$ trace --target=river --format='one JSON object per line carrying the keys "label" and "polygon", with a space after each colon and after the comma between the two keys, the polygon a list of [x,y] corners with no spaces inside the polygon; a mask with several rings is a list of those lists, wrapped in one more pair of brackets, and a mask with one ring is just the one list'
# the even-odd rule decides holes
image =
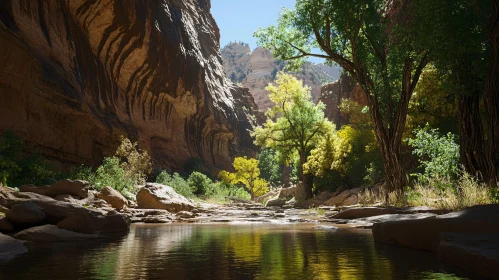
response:
{"label": "river", "polygon": [[52,279],[255,279],[467,279],[472,276],[438,262],[437,256],[431,253],[374,243],[370,230],[346,228],[335,229],[327,225],[312,223],[278,224],[265,223],[241,223],[195,224],[181,223],[165,225],[155,225],[133,224],[128,235],[110,240],[101,240],[86,242],[47,244],[28,244],[29,252],[8,263],[0,265],[0,279]]}

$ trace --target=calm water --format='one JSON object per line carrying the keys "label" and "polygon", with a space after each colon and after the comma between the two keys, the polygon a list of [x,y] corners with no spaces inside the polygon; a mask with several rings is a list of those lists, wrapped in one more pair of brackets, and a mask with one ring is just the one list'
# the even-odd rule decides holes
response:
{"label": "calm water", "polygon": [[96,241],[80,243],[29,245],[30,252],[21,256],[9,263],[0,265],[0,279],[193,279],[464,279],[471,276],[439,263],[435,255],[429,253],[375,244],[369,230],[341,229],[334,231],[318,227],[314,224],[296,224],[284,225],[262,224],[175,224],[171,225],[133,225],[130,232],[126,237],[110,242]]}

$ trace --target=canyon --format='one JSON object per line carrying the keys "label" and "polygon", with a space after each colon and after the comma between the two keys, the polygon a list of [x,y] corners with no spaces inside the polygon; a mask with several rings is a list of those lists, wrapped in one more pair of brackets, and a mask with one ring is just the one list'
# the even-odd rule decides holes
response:
{"label": "canyon", "polygon": [[[260,47],[258,47],[252,51],[248,44],[241,42],[233,42],[222,48],[221,53],[223,61],[223,65],[228,78],[236,83],[240,83],[243,87],[248,88],[256,103],[260,111],[264,112],[273,105],[272,101],[268,98],[268,92],[264,89],[267,85],[275,80],[277,73],[284,70],[285,62],[281,61],[275,59],[270,51]],[[312,96],[314,102],[318,102],[321,94],[321,87],[325,84],[335,81],[339,78],[340,70],[338,67],[332,67],[321,64],[315,64],[310,62],[306,62],[300,71],[291,73],[310,87]]]}
{"label": "canyon", "polygon": [[248,90],[234,85],[225,76],[219,49],[219,30],[210,12],[210,0],[133,1],[99,0],[53,1],[7,0],[0,3],[0,117],[0,132],[9,130],[23,138],[27,150],[36,150],[49,159],[63,163],[98,165],[104,156],[112,155],[118,144],[120,134],[129,137],[150,154],[155,167],[181,171],[188,160],[194,158],[213,170],[229,168],[234,156],[253,153],[253,145],[249,134],[256,105]]}

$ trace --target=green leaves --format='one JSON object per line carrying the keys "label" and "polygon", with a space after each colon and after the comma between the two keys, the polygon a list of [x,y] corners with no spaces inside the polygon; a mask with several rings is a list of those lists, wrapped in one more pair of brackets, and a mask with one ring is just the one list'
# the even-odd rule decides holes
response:
{"label": "green leaves", "polygon": [[446,135],[441,135],[437,129],[432,129],[428,124],[423,128],[414,131],[415,137],[416,138],[407,140],[409,145],[415,148],[413,153],[419,157],[420,167],[423,167],[425,171],[423,174],[414,174],[421,182],[427,182],[433,178],[442,178],[449,177],[453,179],[457,177],[459,170],[459,146],[456,142],[456,138],[451,132]]}
{"label": "green leaves", "polygon": [[234,159],[233,166],[236,171],[235,173],[231,173],[226,171],[222,171],[219,173],[219,177],[222,181],[226,183],[237,184],[241,183],[246,187],[251,194],[251,197],[254,198],[254,196],[260,196],[268,192],[268,182],[261,178],[260,177],[260,170],[258,166],[259,162],[256,159],[244,157],[238,157]]}

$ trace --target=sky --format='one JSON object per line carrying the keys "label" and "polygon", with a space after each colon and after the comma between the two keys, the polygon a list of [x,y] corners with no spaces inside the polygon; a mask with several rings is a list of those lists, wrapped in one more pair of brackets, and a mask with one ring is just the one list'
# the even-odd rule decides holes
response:
{"label": "sky", "polygon": [[[231,42],[237,41],[241,41],[250,45],[251,51],[257,47],[257,39],[253,37],[253,33],[260,27],[266,27],[276,24],[280,13],[283,7],[294,9],[297,0],[252,0],[248,1],[238,0],[212,0],[211,12],[216,21],[221,33],[220,46],[222,48]],[[316,58],[312,57],[307,60],[314,63],[323,63],[325,59]],[[317,53],[322,53],[317,49],[312,50]]]}
{"label": "sky", "polygon": [[253,33],[260,27],[267,27],[276,24],[278,17],[282,7],[294,8],[296,0],[252,0],[248,1],[236,0],[211,0],[212,7],[211,11],[219,27],[221,34],[221,40],[220,45],[222,48],[230,42],[237,41],[242,41],[249,44],[252,50],[257,47],[255,38],[253,38]]}

